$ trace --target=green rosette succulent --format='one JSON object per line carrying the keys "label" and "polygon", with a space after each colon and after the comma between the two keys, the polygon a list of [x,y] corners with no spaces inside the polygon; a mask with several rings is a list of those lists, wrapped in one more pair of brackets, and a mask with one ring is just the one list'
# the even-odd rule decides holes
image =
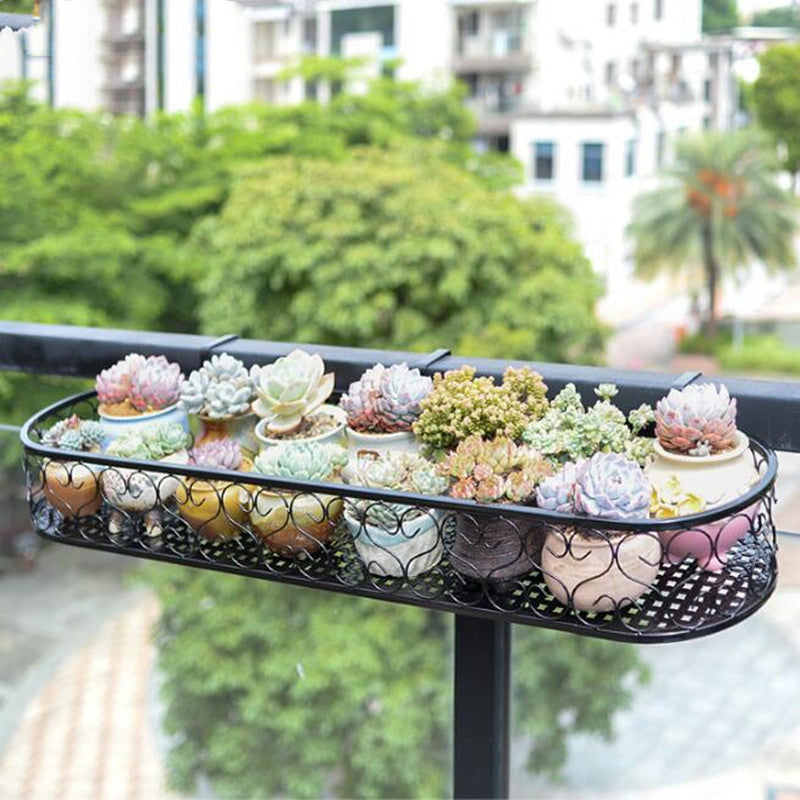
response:
{"label": "green rosette succulent", "polygon": [[287,443],[268,448],[260,453],[254,461],[254,470],[260,473],[276,477],[285,477],[309,481],[329,482],[335,480],[347,463],[347,451],[342,447],[311,442],[301,441]]}
{"label": "green rosette succulent", "polygon": [[191,438],[178,423],[163,423],[125,432],[110,444],[107,453],[123,458],[143,460],[160,460],[187,448],[190,443]]}
{"label": "green rosette succulent", "polygon": [[96,452],[100,450],[106,437],[106,432],[101,423],[91,420],[80,420],[76,414],[54,425],[42,435],[42,442],[46,445],[62,449],[67,449],[85,452]]}

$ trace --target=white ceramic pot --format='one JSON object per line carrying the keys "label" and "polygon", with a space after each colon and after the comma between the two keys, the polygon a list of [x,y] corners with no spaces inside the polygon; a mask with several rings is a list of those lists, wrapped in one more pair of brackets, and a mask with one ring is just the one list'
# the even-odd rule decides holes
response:
{"label": "white ceramic pot", "polygon": [[[659,491],[673,476],[678,478],[684,490],[702,498],[710,508],[732,501],[743,495],[758,481],[759,475],[749,448],[749,439],[739,431],[734,449],[718,454],[706,456],[687,456],[669,452],[656,442],[653,461],[644,469],[654,487]],[[672,563],[679,563],[687,557],[694,557],[702,569],[711,572],[719,572],[725,567],[729,550],[751,530],[761,503],[756,503],[733,516],[691,529],[662,531],[660,535],[666,560]]]}
{"label": "white ceramic pot", "polygon": [[326,404],[320,407],[314,414],[327,414],[337,421],[336,427],[326,433],[299,440],[272,438],[266,434],[266,419],[260,420],[255,429],[255,435],[262,450],[269,447],[284,445],[292,441],[314,442],[322,444],[336,444],[346,446],[345,435],[345,430],[347,423],[347,418],[345,412],[336,406]]}
{"label": "white ceramic pot", "polygon": [[552,531],[548,534],[542,554],[542,569],[547,586],[559,601],[583,612],[606,612],[626,607],[650,588],[659,571],[661,558],[661,544],[656,534],[609,532],[604,536],[588,537],[576,529],[565,528]]}
{"label": "white ceramic pot", "polygon": [[377,433],[367,433],[356,431],[348,427],[346,433],[349,454],[351,459],[355,460],[362,453],[376,454],[380,456],[384,456],[391,452],[399,453],[418,454],[420,449],[419,443],[413,432]]}
{"label": "white ceramic pot", "polygon": [[443,558],[443,545],[439,530],[442,513],[431,508],[417,517],[409,516],[414,507],[392,505],[392,509],[396,514],[397,524],[391,531],[384,526],[361,521],[348,506],[344,516],[346,524],[353,538],[357,551],[370,573],[380,576],[413,577],[427,572],[435,567]]}
{"label": "white ceramic pot", "polygon": [[115,439],[131,430],[145,426],[164,423],[179,423],[188,434],[190,431],[188,414],[176,404],[160,411],[134,416],[118,417],[105,414],[98,410],[100,420],[107,434],[103,444],[103,449],[107,448]]}
{"label": "white ceramic pot", "polygon": [[[145,527],[148,534],[153,536],[161,534],[161,522],[160,507],[174,496],[182,479],[171,474],[128,468],[108,467],[102,472],[100,480],[102,491],[105,498],[112,507],[109,527],[110,533],[118,533],[122,530],[127,514],[144,514]],[[188,463],[188,453],[184,450],[175,453],[161,460],[162,463],[183,464]]]}
{"label": "white ceramic pot", "polygon": [[735,447],[725,452],[707,456],[689,456],[669,452],[656,441],[652,460],[644,469],[655,489],[660,489],[674,476],[678,478],[684,490],[700,497],[712,508],[736,499],[748,491],[759,478],[749,446],[747,435],[738,430]]}

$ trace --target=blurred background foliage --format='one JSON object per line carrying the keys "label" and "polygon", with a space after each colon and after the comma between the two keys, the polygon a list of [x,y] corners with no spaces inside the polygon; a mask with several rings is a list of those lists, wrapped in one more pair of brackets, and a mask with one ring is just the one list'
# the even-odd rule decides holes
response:
{"label": "blurred background foliage", "polygon": [[[461,354],[597,362],[606,333],[593,314],[599,287],[562,211],[548,203],[518,201],[507,190],[519,177],[518,165],[502,156],[477,156],[470,144],[473,126],[457,88],[428,93],[415,84],[380,78],[359,95],[342,92],[327,106],[310,103],[291,108],[255,106],[136,119],[53,110],[31,103],[24,85],[0,93],[0,141],[5,167],[0,173],[0,318],[175,331],[229,332],[276,339],[366,346],[429,348],[447,346]],[[187,791],[206,778],[220,796],[442,796],[448,794],[451,711],[450,619],[433,613],[190,571],[154,567],[145,573],[164,605],[158,644],[173,783]],[[516,730],[532,735],[531,767],[555,773],[564,760],[566,737],[574,730],[610,734],[612,713],[629,701],[635,680],[646,677],[633,648],[523,628],[515,634]],[[63,384],[32,377],[1,375],[0,419],[17,422],[66,390]],[[333,65],[318,62],[303,68],[324,72]]]}

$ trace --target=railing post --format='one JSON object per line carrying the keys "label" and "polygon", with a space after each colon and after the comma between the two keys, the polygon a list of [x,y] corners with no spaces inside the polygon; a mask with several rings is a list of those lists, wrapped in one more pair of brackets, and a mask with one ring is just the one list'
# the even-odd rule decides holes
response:
{"label": "railing post", "polygon": [[510,623],[479,618],[458,614],[455,619],[454,702],[454,765],[453,781],[454,797],[463,800],[474,798],[507,798],[509,790]]}

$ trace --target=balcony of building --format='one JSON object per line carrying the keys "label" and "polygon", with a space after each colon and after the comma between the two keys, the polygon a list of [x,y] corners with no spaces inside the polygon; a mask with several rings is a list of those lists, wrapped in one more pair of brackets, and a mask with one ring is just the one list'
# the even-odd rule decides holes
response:
{"label": "balcony of building", "polygon": [[469,7],[456,9],[456,39],[453,63],[454,70],[458,75],[473,72],[496,73],[516,71],[528,71],[531,67],[531,56],[527,33],[527,9],[518,5],[510,5],[506,7]]}

